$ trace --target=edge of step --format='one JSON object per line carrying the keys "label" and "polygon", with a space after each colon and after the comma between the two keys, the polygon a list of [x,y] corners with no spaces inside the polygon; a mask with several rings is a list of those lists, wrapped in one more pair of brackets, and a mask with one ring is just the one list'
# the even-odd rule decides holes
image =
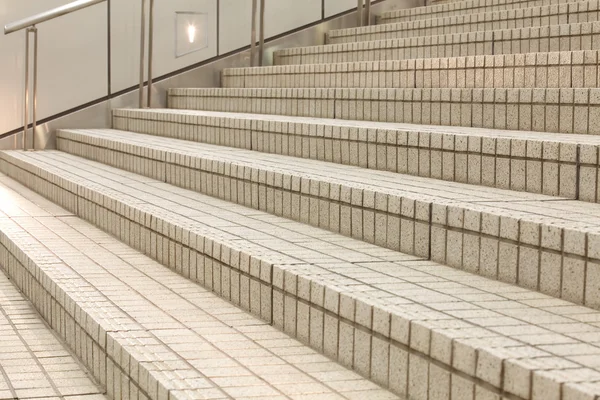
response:
{"label": "edge of step", "polygon": [[[2,266],[0,270],[0,327],[2,334],[2,346],[0,353],[2,361],[0,379],[0,398],[29,400],[42,398],[47,399],[70,398],[82,400],[108,400],[103,389],[88,370],[72,352],[63,339],[56,334],[46,321],[51,319],[51,304],[33,304],[17,286],[15,280],[6,275],[9,264],[0,244],[0,259]],[[0,191],[6,196],[5,177],[0,176]],[[0,219],[7,218],[0,210]],[[54,319],[60,319],[59,315]]]}
{"label": "edge of step", "polygon": [[269,88],[265,89],[251,88],[180,88],[168,90],[169,108],[261,114],[269,114],[337,119],[433,125],[457,126],[509,130],[588,134],[600,134],[600,89],[594,88],[573,89],[567,88],[526,88],[516,89],[494,88],[465,88],[461,89],[443,88],[364,89],[360,88],[315,89]]}
{"label": "edge of step", "polygon": [[238,68],[230,68],[222,70],[222,88],[229,88],[482,88],[594,88],[599,86],[598,50],[509,54],[379,61],[370,61],[324,64],[309,64]]}
{"label": "edge of step", "polygon": [[426,16],[432,14],[464,13],[466,10],[505,7],[511,9],[529,7],[540,4],[560,4],[561,0],[467,0],[462,1],[455,1],[447,3],[416,7],[405,9],[386,11],[377,17],[377,24],[386,24],[388,20],[396,20],[400,19],[405,20],[427,18]]}

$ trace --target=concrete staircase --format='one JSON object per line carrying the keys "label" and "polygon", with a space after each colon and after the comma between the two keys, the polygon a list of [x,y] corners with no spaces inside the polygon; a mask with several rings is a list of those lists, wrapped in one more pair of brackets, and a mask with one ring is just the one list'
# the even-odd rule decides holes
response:
{"label": "concrete staircase", "polygon": [[[0,205],[0,265],[113,398],[171,399],[230,398],[476,400],[600,400],[600,88],[599,84],[600,18],[598,2],[471,0],[453,1],[380,15],[376,26],[328,32],[328,45],[276,51],[274,67],[223,70],[223,88],[171,88],[168,109],[113,110],[113,129],[58,131],[56,151],[0,153],[0,171],[12,201]],[[58,205],[48,212],[40,195]]]}

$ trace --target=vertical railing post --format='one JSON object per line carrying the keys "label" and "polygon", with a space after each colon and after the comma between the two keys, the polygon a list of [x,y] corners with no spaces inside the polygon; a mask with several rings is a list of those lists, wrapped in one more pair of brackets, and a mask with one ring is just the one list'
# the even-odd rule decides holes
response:
{"label": "vertical railing post", "polygon": [[26,144],[28,131],[29,119],[29,80],[30,76],[29,69],[30,42],[30,32],[28,27],[25,31],[26,36],[25,41],[25,76],[24,99],[24,120],[23,143],[23,150],[27,150],[27,146]]}
{"label": "vertical railing post", "polygon": [[[25,70],[24,105],[24,125],[22,143],[23,141],[23,150],[35,149],[35,134],[37,126],[37,98],[38,54],[38,30],[34,25],[25,30],[26,37],[25,44]],[[31,44],[30,35],[33,34],[33,72],[32,76],[33,80],[33,97],[30,102],[30,47]],[[29,113],[31,109],[32,115],[32,145],[29,149],[27,145],[27,140],[29,121]]]}
{"label": "vertical railing post", "polygon": [[144,108],[144,95],[143,91],[144,87],[144,79],[145,47],[145,33],[146,9],[145,5],[147,0],[141,0],[141,26],[140,49],[140,72],[139,95],[139,108]]}
{"label": "vertical railing post", "polygon": [[254,65],[255,56],[256,50],[256,14],[257,10],[258,0],[252,0],[252,14],[251,19],[252,17],[251,32],[251,47],[250,62],[250,66],[253,67]]}
{"label": "vertical railing post", "polygon": [[148,55],[148,84],[147,107],[152,109],[152,102],[153,68],[153,41],[154,19],[154,0],[150,0],[149,7],[149,32]]}
{"label": "vertical railing post", "polygon": [[31,149],[35,151],[35,139],[37,124],[37,106],[38,68],[38,32],[37,27],[33,26],[31,29],[34,37],[34,42],[33,65],[33,94],[32,127],[32,145]]}
{"label": "vertical railing post", "polygon": [[370,26],[371,24],[371,1],[373,0],[366,0],[366,7],[365,11],[366,15],[366,26]]}
{"label": "vertical railing post", "polygon": [[264,47],[265,35],[265,0],[261,0],[260,9],[260,17],[259,40],[259,50],[258,48],[259,56],[259,66],[263,66]]}
{"label": "vertical railing post", "polygon": [[363,0],[358,0],[357,11],[357,26],[359,27],[363,26]]}

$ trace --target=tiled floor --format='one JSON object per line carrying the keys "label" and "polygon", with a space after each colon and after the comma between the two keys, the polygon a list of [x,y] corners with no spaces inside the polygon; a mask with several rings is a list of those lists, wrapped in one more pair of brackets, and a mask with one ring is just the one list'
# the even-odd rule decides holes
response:
{"label": "tiled floor", "polygon": [[[91,378],[86,370],[69,351],[65,343],[55,336],[52,330],[42,319],[33,306],[16,288],[0,268],[0,399],[15,399],[26,400],[30,399],[49,400],[105,400],[104,390]],[[6,211],[7,207],[17,206],[8,197],[6,188],[0,184],[1,211]],[[6,178],[0,178],[0,182],[6,181]],[[30,209],[31,205],[22,204]]]}

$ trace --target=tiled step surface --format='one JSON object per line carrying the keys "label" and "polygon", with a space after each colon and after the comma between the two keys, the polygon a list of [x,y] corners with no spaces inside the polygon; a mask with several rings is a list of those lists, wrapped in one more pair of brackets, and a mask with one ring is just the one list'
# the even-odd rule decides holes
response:
{"label": "tiled step surface", "polygon": [[[600,313],[510,285],[496,282],[278,218],[64,154],[48,152],[35,154],[9,153],[29,162],[30,172],[19,171],[19,179],[72,208],[77,202],[79,212],[96,223],[108,219],[105,227],[126,226],[132,235],[123,232],[120,236],[151,252],[156,241],[160,254],[170,247],[169,261],[177,271],[211,277],[203,282],[234,302],[238,293],[252,304],[259,299],[259,310],[272,295],[272,316],[274,325],[302,339],[329,356],[388,386],[401,395],[417,399],[560,399],[594,398],[600,394],[597,352],[600,344]],[[259,334],[262,330],[225,313],[225,302],[215,306],[207,293],[195,298],[197,291],[149,262],[140,263],[137,253],[116,265],[102,265],[101,274],[124,275],[116,285],[143,286],[140,296],[153,297],[161,286],[163,296],[178,296],[177,302],[161,298],[160,303],[176,305],[183,297],[197,307],[208,304],[200,317],[227,321],[228,329],[238,329],[235,340],[244,334],[273,348],[279,337]],[[120,246],[80,221],[63,228],[86,234],[93,243],[80,249],[91,258],[107,240],[113,253]],[[338,374],[323,374],[325,359],[281,350],[284,359],[313,364],[299,368],[312,376],[338,377]],[[197,314],[174,306],[167,309],[172,325]],[[248,355],[248,350],[232,344],[234,354]],[[278,363],[265,369],[288,375]],[[351,390],[356,386],[338,380],[336,386]],[[352,399],[379,398],[361,393]],[[194,329],[206,334],[213,330],[204,326]],[[259,287],[270,289],[261,297]],[[204,263],[191,262],[199,255]],[[167,338],[173,326],[160,337]],[[226,348],[228,341],[217,341]]]}
{"label": "tiled step surface", "polygon": [[445,4],[446,4],[459,1],[465,1],[463,0],[429,0],[427,3],[428,6],[432,5]]}
{"label": "tiled step surface", "polygon": [[[46,324],[29,301],[25,299],[4,273],[0,270],[0,399],[20,399],[24,400],[43,399],[108,400],[103,391],[89,376],[85,368],[71,355],[64,343],[60,341]],[[2,182],[7,181],[4,177],[0,179],[0,191],[3,196],[2,210],[7,208],[7,191]],[[7,218],[0,209],[0,219]]]}
{"label": "tiled step surface", "polygon": [[314,64],[368,61],[381,61],[422,58],[433,58],[526,53],[563,51],[596,50],[600,49],[600,22],[570,24],[465,33],[370,41],[292,48],[274,51],[274,65]]}
{"label": "tiled step surface", "polygon": [[397,397],[321,355],[283,333],[130,248],[103,232],[63,210],[58,216],[49,215],[36,205],[40,197],[13,182],[14,191],[3,192],[10,201],[1,205],[0,258],[12,277],[41,308],[53,304],[52,323],[61,334],[73,335],[71,343],[87,361],[97,363],[92,370],[106,386],[110,397],[120,399],[238,399],[259,398],[268,400],[291,399],[357,399],[391,400]]}
{"label": "tiled step surface", "polygon": [[388,24],[336,30],[330,31],[327,35],[327,43],[332,44],[414,37],[421,36],[429,36],[470,32],[521,28],[597,21],[599,17],[600,3],[596,0],[557,4],[530,8],[522,8],[476,14],[463,14],[441,18],[418,20]]}
{"label": "tiled step surface", "polygon": [[[593,135],[568,135],[482,129],[408,125],[281,116],[225,113],[179,110],[113,110],[113,125],[115,129],[270,153],[318,160],[457,182],[558,196],[592,202],[600,202],[600,175],[599,155],[600,137]],[[69,133],[59,132],[58,137],[69,138]]]}
{"label": "tiled step surface", "polygon": [[435,4],[423,7],[410,8],[385,12],[377,18],[378,24],[386,24],[398,22],[435,18],[476,13],[482,13],[494,11],[500,11],[521,8],[527,8],[565,3],[567,0],[469,0],[465,1],[454,1],[441,4]]}
{"label": "tiled step surface", "polygon": [[512,283],[600,309],[600,266],[596,250],[600,223],[600,206],[551,197],[499,190],[367,170],[358,168],[175,140],[132,134],[124,139],[119,131],[62,134],[59,147],[66,151],[182,187],[316,226],[395,250],[424,257],[488,277]]}
{"label": "tiled step surface", "polygon": [[365,121],[455,126],[546,132],[589,134],[600,134],[600,89],[496,89],[492,88],[478,89],[352,89],[290,89],[286,88],[256,89],[197,89],[169,89],[169,108],[244,113],[267,114]]}
{"label": "tiled step surface", "polygon": [[586,51],[515,54],[387,61],[375,61],[327,64],[292,65],[225,69],[222,73],[222,87],[227,88],[562,88],[595,88],[600,84],[598,64],[598,50]]}

